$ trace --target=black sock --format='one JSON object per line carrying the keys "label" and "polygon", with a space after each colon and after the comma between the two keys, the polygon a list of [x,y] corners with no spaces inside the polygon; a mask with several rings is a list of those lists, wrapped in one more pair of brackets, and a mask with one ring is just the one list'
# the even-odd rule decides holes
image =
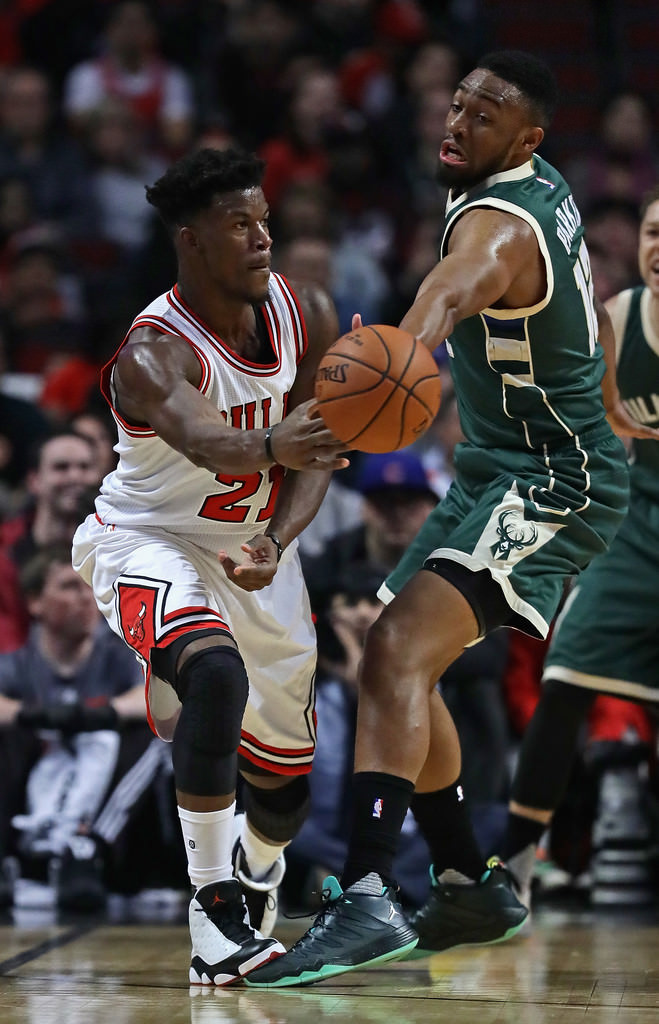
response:
{"label": "black sock", "polygon": [[504,861],[508,860],[530,845],[537,846],[548,825],[514,813],[509,812],[507,824],[502,846],[501,855]]}
{"label": "black sock", "polygon": [[411,803],[411,807],[422,834],[426,840],[430,849],[435,876],[439,877],[444,870],[451,868],[478,882],[485,869],[485,861],[474,835],[459,777],[455,782],[441,790],[430,793],[415,794]]}
{"label": "black sock", "polygon": [[341,881],[344,889],[371,872],[379,874],[387,885],[393,881],[393,860],[396,853],[400,834],[414,789],[413,783],[400,777],[378,772],[362,772],[354,774],[352,794],[353,803],[352,826],[347,857]]}

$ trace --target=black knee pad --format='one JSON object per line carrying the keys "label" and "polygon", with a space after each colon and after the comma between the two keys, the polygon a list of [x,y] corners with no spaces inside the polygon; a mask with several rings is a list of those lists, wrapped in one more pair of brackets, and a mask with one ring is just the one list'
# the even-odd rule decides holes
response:
{"label": "black knee pad", "polygon": [[251,825],[265,837],[279,843],[284,843],[294,838],[307,817],[310,801],[309,783],[306,774],[295,777],[284,786],[274,789],[266,789],[258,787],[244,779],[243,800],[246,815]]}
{"label": "black knee pad", "polygon": [[233,791],[236,784],[237,756],[242,720],[248,694],[248,680],[244,664],[238,651],[228,646],[219,646],[205,649],[191,656],[178,674],[177,691],[182,697],[182,710],[175,730],[172,752],[176,787],[181,791],[196,795],[224,795]]}

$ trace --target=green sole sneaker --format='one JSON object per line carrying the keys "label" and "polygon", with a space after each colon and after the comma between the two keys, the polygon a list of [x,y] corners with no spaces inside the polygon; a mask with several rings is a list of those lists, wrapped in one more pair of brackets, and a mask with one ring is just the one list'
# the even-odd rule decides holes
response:
{"label": "green sole sneaker", "polygon": [[420,937],[414,956],[426,956],[439,951],[464,945],[485,945],[508,940],[520,930],[528,916],[528,908],[517,899],[510,874],[501,862],[493,857],[479,882],[473,885],[445,884],[436,879],[431,868],[431,890],[425,904],[411,916],[411,922]]}
{"label": "green sole sneaker", "polygon": [[379,896],[361,893],[343,892],[335,878],[330,877],[325,880],[324,897],[325,903],[310,929],[282,956],[254,970],[245,979],[245,984],[251,987],[275,988],[308,985],[345,973],[405,958],[416,945],[418,938],[395,898],[394,890],[387,886]]}

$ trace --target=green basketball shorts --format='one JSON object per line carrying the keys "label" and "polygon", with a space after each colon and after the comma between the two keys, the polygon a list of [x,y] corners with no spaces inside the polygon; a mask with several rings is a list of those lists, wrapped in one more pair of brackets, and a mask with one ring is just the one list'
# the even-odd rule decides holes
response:
{"label": "green basketball shorts", "polygon": [[607,426],[575,440],[568,446],[543,453],[501,449],[482,449],[466,443],[456,448],[456,478],[444,499],[435,507],[398,565],[379,590],[379,597],[387,604],[429,560],[441,559],[457,563],[475,573],[486,569],[500,587],[511,614],[504,624],[544,639],[563,596],[565,580],[584,570],[594,557],[605,551],[618,531],[628,506],[629,474],[624,447]]}
{"label": "green basketball shorts", "polygon": [[657,595],[659,576],[659,505],[638,492],[632,491],[629,513],[607,552],[595,559],[573,588],[559,616],[545,664],[544,676],[626,698],[659,701],[659,602]]}

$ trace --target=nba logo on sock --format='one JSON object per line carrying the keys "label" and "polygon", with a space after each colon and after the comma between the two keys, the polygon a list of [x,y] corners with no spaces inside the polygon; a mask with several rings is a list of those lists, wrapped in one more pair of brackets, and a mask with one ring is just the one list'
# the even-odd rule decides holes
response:
{"label": "nba logo on sock", "polygon": [[382,798],[377,798],[374,802],[373,808],[373,812],[372,817],[380,819],[382,815],[383,806],[383,802]]}

